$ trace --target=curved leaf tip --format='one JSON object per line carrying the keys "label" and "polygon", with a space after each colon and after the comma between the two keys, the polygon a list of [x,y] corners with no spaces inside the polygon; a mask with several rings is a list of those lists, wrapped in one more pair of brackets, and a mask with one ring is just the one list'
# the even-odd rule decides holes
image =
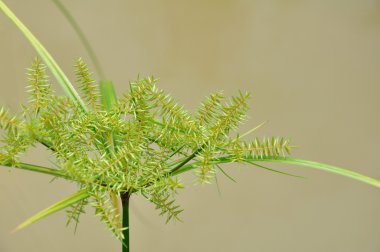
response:
{"label": "curved leaf tip", "polygon": [[82,190],[60,201],[41,211],[28,219],[15,228],[12,232],[13,233],[28,226],[33,223],[48,216],[65,208],[76,203],[89,197],[89,193],[85,190]]}

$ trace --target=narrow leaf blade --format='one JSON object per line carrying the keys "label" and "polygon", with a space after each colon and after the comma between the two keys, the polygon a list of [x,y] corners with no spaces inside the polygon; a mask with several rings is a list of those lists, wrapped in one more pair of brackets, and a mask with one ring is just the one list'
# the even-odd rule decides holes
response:
{"label": "narrow leaf blade", "polygon": [[34,47],[38,54],[42,59],[50,70],[61,86],[68,96],[79,106],[85,111],[87,111],[86,107],[84,103],[72,85],[67,77],[50,54],[34,35],[32,33],[17,17],[7,6],[4,2],[0,0],[0,9],[17,27],[29,41],[32,46]]}
{"label": "narrow leaf blade", "polygon": [[297,165],[322,170],[340,175],[354,179],[376,187],[380,187],[380,180],[366,176],[362,174],[346,169],[339,167],[327,164],[312,161],[285,157],[287,158],[280,158],[269,160],[271,159],[265,160],[260,160],[262,161],[277,162]]}
{"label": "narrow leaf blade", "polygon": [[89,197],[90,196],[87,190],[82,190],[60,201],[41,211],[35,215],[25,221],[15,228],[14,232],[24,228],[35,222],[48,216],[63,209],[76,203]]}
{"label": "narrow leaf blade", "polygon": [[104,74],[103,72],[99,61],[89,41],[82,30],[77,22],[71,14],[69,10],[65,7],[61,1],[57,0],[53,0],[53,1],[58,8],[65,17],[78,36],[87,52],[91,59],[97,72],[101,79],[104,79]]}
{"label": "narrow leaf blade", "polygon": [[102,103],[103,107],[106,111],[110,111],[117,102],[117,99],[116,92],[113,85],[112,81],[108,81],[102,80],[100,82],[100,88]]}
{"label": "narrow leaf blade", "polygon": [[36,172],[42,173],[54,176],[63,178],[68,179],[66,175],[60,170],[50,168],[26,163],[19,163],[15,165],[15,168],[17,168],[31,171]]}
{"label": "narrow leaf blade", "polygon": [[[380,188],[380,180],[358,173],[347,169],[327,164],[317,162],[313,161],[293,158],[285,157],[263,157],[265,158],[251,156],[253,157],[248,157],[243,161],[256,162],[271,162],[284,163],[302,166],[321,170],[333,173],[353,179]],[[182,167],[169,175],[173,176],[198,168],[200,166],[199,161],[194,163],[188,164]],[[215,164],[230,163],[234,161],[229,157],[220,157],[212,161]]]}
{"label": "narrow leaf blade", "polygon": [[251,164],[262,169],[273,172],[289,176],[300,178],[304,178],[304,177],[281,171],[274,169],[264,166],[258,164],[251,161],[247,161],[247,163]]}

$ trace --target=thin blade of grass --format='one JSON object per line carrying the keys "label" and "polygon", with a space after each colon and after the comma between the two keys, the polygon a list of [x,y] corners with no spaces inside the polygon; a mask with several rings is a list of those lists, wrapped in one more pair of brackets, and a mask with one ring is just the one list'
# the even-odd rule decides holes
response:
{"label": "thin blade of grass", "polygon": [[219,197],[221,197],[222,196],[219,184],[217,176],[214,177],[215,181],[215,182],[217,189]]}
{"label": "thin blade of grass", "polygon": [[281,171],[275,169],[260,165],[256,163],[250,161],[246,161],[246,162],[255,166],[262,169],[273,172],[278,173],[284,175],[300,178],[304,178],[304,177]]}
{"label": "thin blade of grass", "polygon": [[[109,81],[101,80],[99,85],[100,85],[101,100],[103,109],[109,112],[117,102],[117,96],[112,81]],[[108,148],[107,152],[112,155],[113,155],[113,151],[117,149],[116,142],[117,144],[117,135],[113,133],[112,134],[108,136],[104,136],[104,141],[108,142],[112,149],[112,150]]]}
{"label": "thin blade of grass", "polygon": [[63,4],[61,1],[57,0],[53,0],[53,1],[57,7],[65,17],[78,36],[87,52],[92,61],[95,68],[100,78],[101,79],[105,79],[104,73],[103,72],[99,61],[89,41],[82,30],[79,25],[71,14]]}
{"label": "thin blade of grass", "polygon": [[[243,161],[248,162],[246,161],[255,162],[273,162],[291,164],[325,171],[336,174],[356,180],[376,187],[380,187],[380,180],[373,178],[367,176],[347,169],[331,165],[317,162],[313,161],[293,158],[287,157],[266,157],[262,158],[252,157],[247,157]],[[173,176],[198,168],[200,165],[200,163],[194,162],[196,163],[187,164],[183,166],[179,169],[169,175]],[[221,157],[213,160],[212,163],[215,164],[229,163],[233,162],[233,158],[227,156],[225,157]]]}
{"label": "thin blade of grass", "polygon": [[227,178],[236,183],[236,180],[234,179],[228,174],[217,164],[216,166]]}
{"label": "thin blade of grass", "polygon": [[100,82],[100,86],[101,98],[103,107],[106,111],[110,111],[117,102],[117,97],[116,92],[113,85],[112,81],[108,81],[102,80]]}
{"label": "thin blade of grass", "polygon": [[258,129],[260,128],[267,123],[269,122],[267,121],[265,121],[263,122],[257,126],[251,129],[240,136],[238,137],[241,138],[242,138],[252,133]]}
{"label": "thin blade of grass", "polygon": [[85,104],[80,97],[67,77],[64,73],[51,55],[39,41],[32,33],[18,18],[5,4],[4,2],[0,0],[0,9],[17,27],[23,34],[34,48],[45,63],[65,92],[73,101],[75,103],[83,109],[83,111],[87,111]]}
{"label": "thin blade of grass", "polygon": [[89,197],[90,196],[87,190],[82,190],[62,200],[43,210],[25,221],[15,228],[13,232],[15,232],[26,227],[35,222],[63,209]]}
{"label": "thin blade of grass", "polygon": [[380,187],[380,180],[373,178],[367,176],[347,169],[327,164],[317,162],[313,161],[299,159],[293,158],[289,158],[285,157],[287,158],[277,158],[270,160],[263,160],[261,161],[270,162],[275,162],[284,163],[302,166],[321,170],[337,174],[343,176],[348,177],[352,179],[357,180],[376,187]]}

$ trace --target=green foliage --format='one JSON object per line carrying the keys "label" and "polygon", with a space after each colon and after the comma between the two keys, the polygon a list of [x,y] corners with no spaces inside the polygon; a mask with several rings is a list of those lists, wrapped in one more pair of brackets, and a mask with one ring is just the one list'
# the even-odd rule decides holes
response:
{"label": "green foliage", "polygon": [[87,198],[89,197],[89,196],[86,190],[81,190],[76,193],[64,199],[41,211],[32,217],[28,219],[19,225],[14,231],[16,231],[25,227],[49,215],[59,211],[77,203],[77,202],[81,202]]}
{"label": "green foliage", "polygon": [[[137,80],[130,83],[129,92],[117,100],[111,82],[101,82],[102,99],[99,99],[98,89],[90,77],[86,64],[80,59],[76,64],[78,81],[83,95],[91,110],[85,111],[70,98],[55,96],[45,74],[45,66],[36,58],[28,72],[29,80],[30,106],[23,106],[23,112],[19,115],[11,115],[5,108],[0,108],[0,126],[4,130],[3,145],[0,154],[0,164],[15,167],[42,172],[74,181],[78,184],[81,193],[70,197],[50,207],[23,223],[22,227],[59,210],[68,207],[68,223],[79,223],[79,218],[88,204],[95,208],[95,212],[118,239],[123,240],[123,230],[117,196],[124,194],[139,194],[151,202],[167,220],[178,219],[182,209],[175,202],[175,195],[183,186],[179,178],[174,176],[193,169],[200,183],[210,183],[219,171],[228,176],[221,168],[220,164],[236,162],[251,164],[270,171],[283,173],[255,163],[259,161],[268,161],[299,164],[333,172],[379,186],[379,181],[340,168],[288,158],[292,147],[285,137],[255,138],[251,141],[245,141],[239,134],[233,133],[245,118],[248,107],[249,94],[240,93],[226,101],[221,93],[211,94],[200,106],[194,114],[184,109],[169,95],[156,87],[157,79],[152,77]],[[20,161],[21,154],[36,143],[41,143],[56,159],[57,169],[52,169],[25,164]],[[245,134],[251,133],[254,129]]]}
{"label": "green foliage", "polygon": [[[91,198],[74,203],[68,210],[68,223],[77,222],[86,204],[92,205],[100,218],[119,239],[123,239],[120,213],[117,204],[113,203],[112,195],[131,194],[140,194],[155,205],[162,215],[166,216],[167,220],[176,219],[182,210],[175,202],[175,196],[178,190],[183,187],[179,178],[171,175],[190,161],[199,165],[196,174],[200,182],[209,183],[219,169],[213,163],[214,159],[224,156],[230,157],[229,162],[242,160],[247,157],[264,157],[289,151],[288,141],[282,138],[248,143],[237,137],[230,137],[230,131],[236,129],[239,123],[243,121],[248,107],[247,102],[250,95],[241,93],[224,103],[222,94],[218,93],[210,96],[206,100],[193,115],[182,107],[171,96],[156,87],[157,79],[153,77],[139,78],[130,84],[129,92],[120,99],[115,99],[107,106],[101,106],[98,89],[90,75],[87,66],[81,59],[77,61],[76,68],[77,79],[84,99],[92,110],[84,111],[69,98],[54,96],[45,74],[45,66],[36,58],[28,72],[29,77],[30,107],[25,106],[21,117],[10,116],[3,108],[0,113],[1,125],[6,131],[1,159],[3,165],[16,166],[20,163],[19,155],[36,142],[42,143],[55,158],[58,169],[65,178],[76,182],[81,189],[87,191]],[[108,89],[104,83],[103,92]]]}
{"label": "green foliage", "polygon": [[86,111],[87,109],[83,102],[67,77],[56,62],[55,60],[41,43],[7,6],[4,2],[0,0],[0,9],[17,27],[23,34],[33,47],[34,47],[38,54],[43,60],[47,66],[59,83],[63,89],[70,99],[83,110]]}
{"label": "green foliage", "polygon": [[[158,79],[151,77],[136,80],[129,85],[129,92],[118,99],[111,81],[102,80],[98,88],[87,66],[82,59],[78,59],[75,65],[75,72],[81,97],[77,92],[51,55],[38,40],[1,0],[0,9],[12,20],[33,46],[46,65],[38,58],[33,61],[32,66],[28,71],[28,90],[30,96],[28,105],[22,106],[22,113],[11,116],[7,109],[0,107],[0,128],[4,133],[1,139],[0,165],[38,172],[73,181],[79,186],[78,192],[41,211],[16,228],[22,228],[53,213],[67,208],[68,225],[72,223],[78,224],[80,216],[87,205],[92,206],[101,220],[116,237],[124,242],[123,251],[128,245],[128,217],[122,222],[119,200],[128,198],[133,194],[141,195],[154,204],[160,215],[164,215],[167,221],[178,219],[182,210],[175,200],[178,190],[184,187],[177,175],[193,170],[200,183],[211,183],[219,172],[234,181],[222,168],[221,165],[235,162],[253,165],[261,169],[293,176],[293,175],[266,167],[256,162],[276,162],[292,164],[319,169],[355,179],[380,188],[380,181],[339,167],[306,160],[302,160],[289,157],[292,147],[289,140],[283,137],[256,138],[248,142],[242,139],[263,125],[262,124],[242,135],[233,133],[244,120],[248,109],[249,93],[241,93],[226,100],[222,92],[212,94],[203,101],[195,113],[191,113],[156,86]],[[43,144],[55,159],[56,169],[21,162],[22,156],[32,145]],[[93,61],[99,75],[103,76],[98,62],[88,42],[70,14],[58,0],[54,1],[79,34]],[[48,68],[65,92],[68,97],[61,97],[54,95],[45,69]],[[128,206],[123,213],[128,215]]]}

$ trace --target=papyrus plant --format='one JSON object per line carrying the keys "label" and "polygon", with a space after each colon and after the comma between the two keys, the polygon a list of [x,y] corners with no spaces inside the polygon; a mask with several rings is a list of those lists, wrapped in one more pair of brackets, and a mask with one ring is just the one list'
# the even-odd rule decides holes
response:
{"label": "papyrus plant", "polygon": [[[102,80],[97,84],[83,61],[79,59],[75,63],[76,88],[71,83],[52,57],[42,45],[1,0],[0,8],[19,28],[37,51],[39,57],[34,60],[28,72],[28,90],[30,97],[19,114],[13,114],[3,107],[0,108],[0,127],[3,132],[0,154],[0,165],[7,167],[18,168],[46,174],[75,182],[78,186],[78,192],[44,210],[27,220],[15,229],[19,229],[60,210],[66,209],[68,216],[68,224],[72,222],[76,224],[86,205],[91,205],[101,220],[118,239],[123,242],[123,251],[129,251],[129,199],[133,193],[150,200],[167,220],[177,219],[182,210],[175,202],[176,191],[184,187],[178,175],[193,170],[201,183],[210,183],[219,171],[227,176],[222,166],[233,162],[256,166],[271,171],[292,175],[263,166],[263,162],[278,162],[304,166],[323,170],[349,177],[380,188],[380,181],[342,168],[316,162],[298,159],[290,157],[292,146],[287,138],[283,137],[260,138],[254,137],[247,141],[256,128],[242,134],[237,133],[238,126],[245,118],[248,107],[249,94],[240,92],[235,96],[226,99],[220,92],[209,95],[199,106],[195,113],[188,112],[170,96],[156,87],[157,79],[153,77],[139,78],[129,84],[127,93],[119,97],[115,93],[112,82]],[[22,154],[27,152],[28,148],[38,144],[42,144],[55,160],[55,168],[39,166],[22,162]],[[46,72],[47,68],[65,92],[67,96],[56,96]]]}

